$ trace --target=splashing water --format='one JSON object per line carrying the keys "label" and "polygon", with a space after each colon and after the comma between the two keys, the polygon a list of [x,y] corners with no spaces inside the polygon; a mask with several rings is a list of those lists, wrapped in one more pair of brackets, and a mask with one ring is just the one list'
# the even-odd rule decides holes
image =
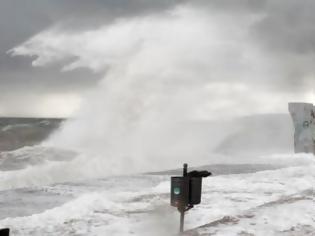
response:
{"label": "splashing water", "polygon": [[95,89],[87,96],[75,118],[71,119],[43,145],[78,151],[78,157],[69,162],[47,165],[43,168],[23,170],[45,175],[47,178],[56,180],[95,177],[107,175],[172,168],[185,161],[195,165],[209,162],[210,155],[221,140],[238,129],[237,125],[231,126],[212,127],[208,129],[193,131],[189,128],[193,123],[202,120],[224,120],[247,114],[273,111],[281,103],[283,107],[284,94],[279,94],[272,97],[274,106],[265,106],[270,98],[263,86],[257,86],[277,79],[281,72],[275,60],[254,44],[247,31],[261,16],[245,15],[236,20],[221,14],[209,14],[198,8],[182,6],[163,13],[126,20],[122,19],[110,25],[83,32],[65,32],[61,28],[55,27],[40,33],[21,45],[11,50],[10,54],[37,56],[32,65],[40,66],[69,61],[62,67],[64,71],[85,67],[104,76]]}

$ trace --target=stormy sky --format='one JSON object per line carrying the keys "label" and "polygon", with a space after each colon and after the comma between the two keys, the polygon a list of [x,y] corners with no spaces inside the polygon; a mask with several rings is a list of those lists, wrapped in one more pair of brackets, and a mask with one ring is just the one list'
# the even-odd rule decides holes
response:
{"label": "stormy sky", "polygon": [[[182,6],[201,9],[209,15],[218,16],[214,18],[219,28],[233,31],[230,37],[234,37],[235,31],[245,32],[250,45],[266,54],[262,63],[269,63],[277,65],[278,71],[272,70],[265,74],[265,78],[238,79],[243,83],[252,83],[256,86],[264,88],[264,97],[274,94],[284,94],[302,101],[315,102],[311,94],[314,89],[315,35],[314,16],[315,2],[311,0],[206,0],[187,1],[181,0],[76,0],[34,0],[30,1],[12,0],[0,0],[0,116],[70,116],[78,107],[83,96],[97,85],[104,76],[104,71],[92,70],[83,66],[69,70],[61,70],[67,60],[74,60],[66,57],[53,63],[44,63],[40,66],[32,66],[32,62],[38,58],[44,58],[43,53],[34,48],[26,53],[19,51],[15,57],[9,51],[26,43],[33,38],[52,29],[59,34],[74,35],[112,25],[118,20],[123,19],[127,21],[158,14],[163,21],[163,14]],[[79,57],[80,53],[72,53],[71,57]],[[229,27],[231,22],[237,22],[235,27]],[[58,52],[59,48],[54,48],[54,53]],[[234,67],[241,66],[236,61]],[[305,93],[305,97],[296,95]],[[265,100],[270,103],[273,99]],[[224,36],[229,37],[228,33]]]}

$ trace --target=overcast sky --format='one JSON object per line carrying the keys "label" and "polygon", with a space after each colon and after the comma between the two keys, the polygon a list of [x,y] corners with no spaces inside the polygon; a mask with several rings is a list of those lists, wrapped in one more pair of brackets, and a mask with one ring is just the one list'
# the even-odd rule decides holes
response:
{"label": "overcast sky", "polygon": [[[28,1],[18,0],[0,0],[0,116],[69,116],[79,107],[82,97],[97,85],[104,76],[104,71],[92,70],[84,66],[73,70],[61,71],[65,60],[59,60],[51,64],[33,67],[31,62],[38,57],[44,57],[40,52],[34,53],[34,45],[28,53],[19,52],[18,54],[29,56],[13,56],[7,53],[11,49],[18,47],[36,36],[53,29],[60,34],[74,35],[112,25],[119,19],[130,20],[172,11],[180,6],[188,6],[187,8],[201,8],[210,15],[223,16],[239,23],[232,30],[246,31],[252,46],[266,53],[268,58],[276,63],[281,70],[277,71],[279,79],[271,79],[277,75],[272,75],[263,82],[257,79],[257,86],[266,87],[265,91],[271,91],[275,94],[280,93],[291,94],[294,99],[294,94],[311,94],[313,90],[315,68],[314,64],[315,42],[315,2],[311,0],[200,0],[193,1],[167,0],[62,0],[32,0]],[[229,28],[228,21],[223,20],[217,22],[219,28]],[[256,19],[250,24],[244,24],[244,16]],[[309,101],[315,101],[308,95],[305,99]],[[71,52],[73,57],[80,57],[75,53]],[[54,48],[54,53],[60,49]],[[59,37],[56,33],[54,37]]]}

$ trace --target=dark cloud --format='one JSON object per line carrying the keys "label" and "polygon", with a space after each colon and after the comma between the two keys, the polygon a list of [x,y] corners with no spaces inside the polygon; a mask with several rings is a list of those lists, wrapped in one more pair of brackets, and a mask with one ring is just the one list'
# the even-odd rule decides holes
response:
{"label": "dark cloud", "polygon": [[87,27],[96,27],[101,24],[105,24],[119,17],[129,17],[167,9],[175,5],[181,1],[175,0],[161,0],[157,1],[153,0],[132,0],[134,1],[126,0],[66,0],[36,0],[32,1],[14,0],[1,0],[0,15],[0,33],[1,37],[0,44],[0,54],[3,55],[6,51],[29,38],[29,37],[51,25],[61,22],[63,26],[72,29]]}
{"label": "dark cloud", "polygon": [[315,2],[311,0],[303,0],[299,1],[293,0],[238,0],[234,1],[228,0],[201,0],[197,1],[200,6],[205,6],[209,8],[209,12],[220,12],[225,14],[229,14],[236,19],[243,14],[251,14],[259,17],[255,24],[250,27],[249,32],[258,47],[260,47],[270,55],[270,59],[279,65],[279,69],[283,72],[280,79],[272,81],[269,90],[309,91],[310,88],[315,86],[315,80],[314,76],[315,72],[314,66],[315,62],[315,25],[314,27],[315,16],[314,12],[315,8]]}
{"label": "dark cloud", "polygon": [[270,0],[265,2],[263,9],[261,11],[262,19],[252,26],[251,31],[253,37],[257,44],[267,51],[276,59],[281,62],[281,65],[285,75],[281,85],[282,86],[291,90],[302,89],[308,90],[315,85],[314,71],[315,57],[315,27],[313,23],[315,19],[314,11],[315,7],[315,2],[308,0],[295,1],[293,0],[282,0],[274,1]]}
{"label": "dark cloud", "polygon": [[307,0],[296,1],[292,0],[282,0],[278,1],[270,1],[265,5],[264,16],[261,21],[254,26],[253,30],[256,34],[258,40],[273,50],[302,54],[307,54],[314,53],[315,47],[315,25],[314,27],[315,16],[314,12],[315,6],[315,2]]}
{"label": "dark cloud", "polygon": [[209,14],[218,11],[236,18],[243,14],[253,14],[262,17],[250,29],[250,33],[257,45],[270,53],[274,60],[281,61],[280,65],[284,75],[282,81],[275,81],[278,85],[273,89],[305,89],[313,84],[310,79],[315,73],[313,66],[315,61],[315,29],[314,25],[315,15],[315,2],[311,0],[199,0],[192,1],[184,0],[65,0],[35,0],[31,1],[19,0],[0,0],[0,91],[4,100],[6,91],[17,95],[20,100],[24,91],[42,94],[61,92],[80,92],[96,84],[99,76],[83,70],[63,73],[59,71],[60,67],[40,68],[32,68],[30,64],[31,58],[12,58],[6,54],[6,51],[23,42],[35,34],[57,23],[67,30],[80,30],[84,28],[94,28],[109,23],[118,18],[139,16],[167,10],[179,4],[190,4],[209,9]]}
{"label": "dark cloud", "polygon": [[90,1],[82,0],[36,0],[32,1],[14,0],[1,0],[0,15],[0,29],[1,39],[0,46],[2,49],[4,45],[11,47],[31,36],[37,32],[52,24],[60,22],[69,27],[91,27],[106,23],[118,17],[128,17],[137,15],[145,14],[170,8],[180,1],[178,0],[144,0],[88,0]]}
{"label": "dark cloud", "polygon": [[[166,0],[157,1],[153,0],[136,0],[132,1],[126,0],[69,0],[65,1],[61,0],[36,0],[32,1],[14,0],[0,0],[0,86],[1,100],[6,100],[6,96],[10,94],[10,99],[19,99],[23,98],[23,94],[44,94],[75,92],[79,93],[95,84],[100,76],[84,70],[79,70],[71,72],[60,72],[60,67],[57,66],[48,68],[34,68],[30,66],[31,58],[13,58],[6,54],[7,51],[48,27],[56,24],[60,24],[69,30],[78,30],[84,27],[91,28],[111,22],[118,17],[130,17],[143,14],[149,14],[150,12],[163,10],[173,6],[178,1]],[[30,100],[26,103],[30,104],[37,101],[24,97]],[[23,110],[19,106],[17,109]]]}
{"label": "dark cloud", "polygon": [[268,0],[238,0],[232,1],[234,0],[197,0],[193,3],[203,7],[207,7],[211,10],[215,11],[219,11],[230,12],[234,14],[237,13],[241,13],[250,11],[251,12],[255,11],[255,12],[263,10],[266,5],[267,1]]}
{"label": "dark cloud", "polygon": [[256,35],[256,40],[269,47],[270,50],[274,50],[293,53],[299,53],[304,54],[313,53],[315,49],[315,25],[314,27],[315,16],[314,12],[315,8],[315,2],[311,0],[301,0],[299,1],[293,0],[235,0],[198,0],[193,3],[201,6],[208,7],[210,11],[219,11],[234,15],[246,13],[261,15],[261,20],[252,26],[252,32]]}

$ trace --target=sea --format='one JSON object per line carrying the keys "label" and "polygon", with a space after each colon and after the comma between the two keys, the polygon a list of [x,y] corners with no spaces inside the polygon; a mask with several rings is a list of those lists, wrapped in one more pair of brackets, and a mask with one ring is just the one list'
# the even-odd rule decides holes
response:
{"label": "sea", "polygon": [[[163,168],[156,162],[157,168],[144,168],[140,170],[109,171],[121,162],[106,162],[106,156],[101,158],[86,157],[81,151],[48,145],[48,141],[63,125],[66,119],[26,118],[0,118],[0,228],[10,228],[12,235],[68,235],[77,236],[81,235],[118,236],[159,236],[178,235],[179,225],[179,214],[176,208],[170,206],[170,177],[181,175],[182,160],[178,158],[178,164]],[[244,128],[220,140],[212,153],[201,162],[194,162],[193,157],[188,165],[189,170],[209,170],[213,175],[203,179],[201,203],[185,213],[185,231],[183,235],[243,235],[279,235],[283,236],[314,235],[315,229],[314,205],[315,159],[312,154],[294,154],[291,147],[292,130],[290,121],[286,115],[245,117],[235,122]],[[198,125],[192,124],[189,133],[194,135],[194,139],[204,139],[206,135],[199,135],[199,130],[218,125],[204,122]],[[259,131],[263,129],[267,130],[263,137]],[[281,131],[281,137],[275,135]],[[283,135],[284,129],[289,131]],[[247,152],[239,151],[246,148]],[[252,141],[257,138],[259,142]]]}

